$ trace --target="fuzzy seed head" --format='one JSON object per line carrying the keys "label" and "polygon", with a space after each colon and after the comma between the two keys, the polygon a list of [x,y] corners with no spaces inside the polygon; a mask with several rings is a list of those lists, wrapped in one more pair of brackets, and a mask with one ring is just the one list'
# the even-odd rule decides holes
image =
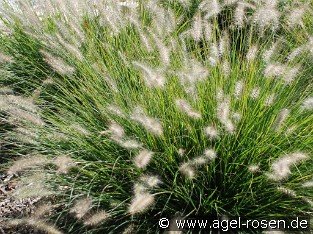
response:
{"label": "fuzzy seed head", "polygon": [[135,225],[134,224],[130,224],[123,232],[122,234],[131,234],[135,233]]}
{"label": "fuzzy seed head", "polygon": [[295,48],[288,56],[288,58],[287,56],[288,61],[292,61],[297,57],[304,51],[304,47],[302,46]]}
{"label": "fuzzy seed head", "polygon": [[304,183],[303,183],[302,187],[309,188],[313,187],[313,180],[309,181],[308,181]]}
{"label": "fuzzy seed head", "polygon": [[145,168],[149,163],[152,158],[152,157],[154,153],[145,149],[141,151],[140,152],[135,158],[134,161],[135,165],[139,168]]}
{"label": "fuzzy seed head", "polygon": [[200,3],[199,8],[201,11],[206,12],[205,19],[209,19],[216,16],[220,13],[221,9],[221,8],[218,1],[217,0],[214,0],[210,1],[204,1]]}
{"label": "fuzzy seed head", "polygon": [[148,187],[152,188],[158,186],[161,182],[161,181],[158,176],[146,175],[145,175],[141,177],[140,180],[145,183]]}
{"label": "fuzzy seed head", "polygon": [[64,234],[55,227],[51,224],[44,222],[44,221],[32,218],[23,218],[19,219],[10,219],[6,224],[9,226],[29,226],[38,231],[41,233],[54,234]]}
{"label": "fuzzy seed head", "polygon": [[255,100],[259,97],[260,93],[260,88],[257,87],[255,88],[251,91],[250,96],[253,100]]}
{"label": "fuzzy seed head", "polygon": [[232,119],[236,122],[240,121],[242,116],[241,115],[240,113],[236,112],[232,114]]}
{"label": "fuzzy seed head", "polygon": [[73,123],[70,127],[79,134],[87,136],[90,135],[90,132],[84,127],[80,124],[76,123],[74,125]]}
{"label": "fuzzy seed head", "polygon": [[109,126],[108,128],[108,132],[114,137],[118,139],[122,139],[125,135],[125,132],[122,126],[121,126],[115,122],[112,122]]}
{"label": "fuzzy seed head", "polygon": [[248,169],[251,173],[255,173],[259,171],[260,170],[259,165],[250,165],[248,168]]}
{"label": "fuzzy seed head", "polygon": [[268,176],[271,180],[280,181],[286,179],[291,173],[290,167],[304,160],[308,159],[308,156],[305,154],[300,152],[296,152],[294,153],[288,154],[284,156],[279,158],[273,162],[272,167],[271,165],[272,172],[267,174]]}
{"label": "fuzzy seed head", "polygon": [[219,57],[220,57],[228,52],[230,43],[229,34],[227,32],[223,32],[222,38],[220,40],[218,46],[218,53]]}
{"label": "fuzzy seed head", "polygon": [[217,111],[217,116],[220,122],[223,124],[226,131],[232,134],[235,130],[235,127],[230,118],[230,99],[228,98],[223,97],[221,100],[218,100]]}
{"label": "fuzzy seed head", "polygon": [[210,41],[212,37],[212,25],[210,23],[206,22],[204,24],[204,29],[202,30],[204,30],[203,34],[204,32],[204,37],[206,41]]}
{"label": "fuzzy seed head", "polygon": [[258,47],[255,45],[254,45],[250,47],[247,53],[246,57],[247,61],[251,61],[255,60],[256,57],[258,52]]}
{"label": "fuzzy seed head", "polygon": [[12,166],[8,169],[8,174],[16,174],[16,173],[33,167],[45,165],[45,164],[49,163],[49,160],[43,155],[29,155],[27,156],[15,161]]}
{"label": "fuzzy seed head", "polygon": [[42,218],[47,214],[49,214],[52,210],[52,206],[49,204],[43,204],[38,207],[36,209],[33,215],[32,214],[32,218],[38,219]]}
{"label": "fuzzy seed head", "polygon": [[181,149],[178,149],[178,155],[182,157],[185,155],[185,150],[183,148],[179,148]]}
{"label": "fuzzy seed head", "polygon": [[260,30],[264,30],[265,28],[270,27],[274,30],[278,28],[279,24],[279,20],[280,14],[278,10],[277,11],[276,1],[270,2],[272,1],[267,1],[265,5],[259,7],[259,9],[257,9],[253,16],[253,20],[260,28]]}
{"label": "fuzzy seed head", "polygon": [[89,226],[96,226],[102,223],[107,220],[110,216],[106,211],[100,211],[96,213],[95,213],[91,216],[84,220],[84,225]]}
{"label": "fuzzy seed head", "polygon": [[273,56],[276,51],[278,46],[278,42],[274,43],[273,43],[270,48],[266,50],[263,54],[263,60],[267,63],[269,63],[271,60]]}
{"label": "fuzzy seed head", "polygon": [[142,144],[136,141],[137,140],[129,139],[131,140],[119,141],[119,142],[121,146],[125,148],[130,150],[133,149],[137,149],[142,147]]}
{"label": "fuzzy seed head", "polygon": [[283,77],[283,79],[286,84],[290,84],[295,78],[298,74],[300,70],[300,67],[292,67],[294,68],[289,68],[285,73]]}
{"label": "fuzzy seed head", "polygon": [[62,75],[64,75],[64,76],[73,74],[75,72],[75,68],[65,63],[61,58],[56,58],[58,57],[53,56],[47,52],[43,51],[41,51],[44,57],[46,62],[57,72]]}
{"label": "fuzzy seed head", "polygon": [[190,117],[195,119],[199,119],[201,118],[201,114],[193,110],[193,109],[190,104],[186,101],[182,99],[177,99],[175,102],[176,106],[183,112],[185,113]]}
{"label": "fuzzy seed head", "polygon": [[0,53],[0,64],[3,63],[9,63],[13,62],[13,58],[10,56],[6,55],[2,53]]}
{"label": "fuzzy seed head", "polygon": [[109,105],[107,108],[108,111],[112,114],[116,115],[120,117],[125,117],[125,115],[123,111],[117,106],[113,105]]}
{"label": "fuzzy seed head", "polygon": [[304,201],[312,207],[313,207],[313,200],[310,199],[306,197],[302,197],[303,202]]}
{"label": "fuzzy seed head", "polygon": [[284,75],[286,70],[288,69],[285,65],[277,63],[272,63],[274,64],[268,64],[264,71],[264,74],[266,78],[271,78],[275,77],[282,76]]}
{"label": "fuzzy seed head", "polygon": [[147,191],[147,187],[145,186],[141,183],[135,183],[133,188],[133,192],[136,196],[140,194],[145,193]]}
{"label": "fuzzy seed head", "polygon": [[199,156],[199,157],[194,158],[191,162],[192,165],[196,166],[200,166],[206,164],[208,162],[208,158],[206,157]]}
{"label": "fuzzy seed head", "polygon": [[72,158],[68,156],[60,156],[55,159],[54,159],[53,163],[57,166],[57,173],[64,174],[68,173],[68,172],[75,164]]}
{"label": "fuzzy seed head", "polygon": [[70,213],[74,213],[76,217],[76,218],[80,219],[84,217],[91,208],[92,202],[92,200],[91,199],[87,197],[88,198],[79,199],[75,204],[70,211]]}
{"label": "fuzzy seed head", "polygon": [[239,2],[236,7],[234,14],[234,24],[238,27],[240,28],[244,26],[245,16],[245,11],[246,5],[241,2]]}
{"label": "fuzzy seed head", "polygon": [[194,40],[198,42],[198,40],[199,42],[202,36],[202,19],[201,14],[199,11],[195,16],[193,22],[192,28],[191,30],[191,34]]}
{"label": "fuzzy seed head", "polygon": [[310,97],[303,101],[302,105],[302,109],[305,110],[309,110],[309,111],[313,110],[313,97]]}
{"label": "fuzzy seed head", "polygon": [[217,156],[216,152],[212,149],[206,149],[204,152],[204,156],[208,158],[209,160],[213,160],[217,158]]}
{"label": "fuzzy seed head", "polygon": [[295,26],[303,24],[302,23],[302,19],[305,13],[305,9],[303,8],[297,8],[295,9],[294,9],[288,14],[287,23],[291,28],[295,27]]}
{"label": "fuzzy seed head", "polygon": [[276,131],[281,129],[282,126],[288,117],[290,113],[291,112],[287,109],[282,109],[279,113],[276,120],[274,127],[274,128]]}
{"label": "fuzzy seed head", "polygon": [[265,104],[264,102],[265,106],[270,106],[274,103],[275,99],[275,94],[273,94],[269,95],[265,100]]}
{"label": "fuzzy seed head", "polygon": [[144,193],[136,195],[135,195],[128,209],[128,213],[132,215],[134,215],[138,213],[141,213],[147,210],[154,202],[154,196],[148,193]]}
{"label": "fuzzy seed head", "polygon": [[139,68],[144,72],[144,76],[143,77],[145,82],[148,87],[153,88],[164,88],[166,81],[166,80],[161,71],[154,70],[146,65],[138,62],[133,62],[133,65]]}
{"label": "fuzzy seed head", "polygon": [[239,80],[241,81],[237,81],[235,85],[234,95],[236,99],[239,99],[242,93],[244,86],[244,85],[243,81]]}
{"label": "fuzzy seed head", "polygon": [[195,177],[195,171],[193,167],[188,163],[184,163],[179,167],[179,171],[188,178],[191,179]]}
{"label": "fuzzy seed head", "polygon": [[292,190],[284,187],[283,186],[279,186],[277,189],[279,190],[277,191],[280,191],[285,194],[292,197],[297,197],[296,193],[294,193],[296,192]]}
{"label": "fuzzy seed head", "polygon": [[226,77],[230,75],[231,70],[230,63],[226,60],[225,60],[222,65],[222,69],[223,73]]}
{"label": "fuzzy seed head", "polygon": [[157,136],[161,136],[163,133],[163,128],[159,120],[155,119],[150,117],[145,114],[141,107],[136,107],[133,112],[131,116],[131,119],[139,123],[145,127],[147,131],[148,131]]}
{"label": "fuzzy seed head", "polygon": [[16,187],[12,194],[12,196],[16,198],[17,199],[34,199],[40,197],[48,197],[54,194],[54,192],[48,189],[45,183],[46,182],[48,178],[47,177],[48,175],[42,172],[35,172],[35,173],[21,177],[21,181],[20,182]]}
{"label": "fuzzy seed head", "polygon": [[211,139],[215,139],[218,138],[218,131],[215,126],[212,125],[207,127],[204,129],[205,134]]}

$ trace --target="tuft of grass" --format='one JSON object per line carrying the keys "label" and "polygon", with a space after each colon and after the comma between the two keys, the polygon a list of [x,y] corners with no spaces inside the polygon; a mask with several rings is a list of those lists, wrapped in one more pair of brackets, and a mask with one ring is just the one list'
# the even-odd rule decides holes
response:
{"label": "tuft of grass", "polygon": [[[22,158],[4,167],[8,173],[20,175],[28,180],[28,173],[38,169],[41,173],[33,187],[43,190],[37,196],[56,196],[60,203],[51,215],[51,220],[65,233],[119,233],[136,232],[155,233],[159,231],[157,219],[161,217],[175,218],[178,214],[184,218],[196,216],[217,217],[241,216],[251,219],[276,219],[291,216],[312,215],[313,192],[312,187],[313,164],[312,65],[312,2],[306,3],[287,1],[156,1],[123,2],[109,1],[104,4],[97,0],[95,5],[83,1],[54,3],[49,1],[35,3],[27,1],[16,7],[6,2],[1,18],[11,32],[3,31],[1,36],[7,43],[1,47],[0,66],[5,72],[1,74],[0,104],[1,120],[11,127],[0,133],[10,155],[17,155]],[[10,225],[33,224],[36,228],[56,233],[60,231],[36,217],[36,222],[31,219],[13,220]],[[23,196],[34,196],[29,183],[19,190]]]}

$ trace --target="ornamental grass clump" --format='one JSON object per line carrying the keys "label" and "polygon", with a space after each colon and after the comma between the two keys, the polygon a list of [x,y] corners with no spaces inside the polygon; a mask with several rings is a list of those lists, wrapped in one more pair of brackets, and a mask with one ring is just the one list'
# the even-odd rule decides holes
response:
{"label": "ornamental grass clump", "polygon": [[[1,36],[7,43],[1,46],[0,69],[4,71],[0,76],[1,89],[0,94],[0,118],[9,128],[1,132],[5,152],[13,158],[2,167],[7,173],[23,178],[40,171],[42,197],[51,198],[56,208],[51,212],[50,219],[56,225],[50,227],[50,233],[158,233],[158,218],[168,218],[201,216],[212,217],[243,217],[251,219],[276,219],[288,216],[312,216],[313,192],[312,188],[313,170],[313,117],[312,113],[313,41],[312,3],[285,1],[199,1],[112,1],[46,1],[5,2],[1,10],[2,27]],[[41,230],[48,230],[48,221],[27,217],[20,220],[6,221],[9,226],[25,223]],[[21,50],[25,43],[30,46],[30,53]],[[24,82],[24,76],[33,79],[33,83]],[[18,81],[22,83],[24,88],[18,87]],[[29,65],[33,72],[26,70]]]}

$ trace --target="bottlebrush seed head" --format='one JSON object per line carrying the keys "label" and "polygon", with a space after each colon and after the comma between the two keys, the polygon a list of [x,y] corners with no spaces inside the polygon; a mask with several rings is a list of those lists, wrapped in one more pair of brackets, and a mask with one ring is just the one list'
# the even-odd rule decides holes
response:
{"label": "bottlebrush seed head", "polygon": [[302,184],[302,187],[309,188],[313,187],[313,180],[309,181],[308,181]]}
{"label": "bottlebrush seed head", "polygon": [[57,171],[59,173],[64,174],[68,173],[69,169],[73,167],[75,164],[72,158],[68,156],[59,156],[53,160],[53,162],[57,167],[58,168]]}
{"label": "bottlebrush seed head", "polygon": [[287,56],[288,61],[292,61],[297,57],[303,52],[305,48],[304,46],[302,46],[295,48],[288,56],[288,58]]}
{"label": "bottlebrush seed head", "polygon": [[195,119],[199,119],[201,118],[201,114],[197,112],[194,110],[193,109],[188,102],[182,99],[177,99],[175,102],[176,105],[179,109],[190,117]]}
{"label": "bottlebrush seed head", "polygon": [[159,120],[147,116],[141,107],[136,107],[133,112],[131,116],[131,119],[139,123],[144,127],[146,128],[146,130],[157,136],[161,136],[163,133],[163,129],[162,125]]}
{"label": "bottlebrush seed head", "polygon": [[273,56],[277,50],[278,46],[278,44],[280,43],[276,42],[272,44],[270,48],[266,50],[263,54],[263,59],[266,63],[270,63],[271,60]]}
{"label": "bottlebrush seed head", "polygon": [[235,111],[232,115],[232,119],[236,122],[239,122],[240,121],[242,116],[241,115],[240,113],[236,112]]}
{"label": "bottlebrush seed head", "polygon": [[298,65],[297,67],[289,68],[285,73],[283,77],[283,79],[285,83],[286,84],[290,84],[295,78],[298,74],[300,70],[300,68]]}
{"label": "bottlebrush seed head", "polygon": [[248,170],[253,173],[255,173],[259,171],[260,170],[259,165],[253,165],[255,164],[251,165],[248,167]]}
{"label": "bottlebrush seed head", "polygon": [[153,88],[163,88],[165,85],[166,80],[164,76],[162,75],[161,71],[158,71],[154,70],[146,65],[138,62],[133,62],[133,65],[141,69],[145,74],[143,78],[147,86]]}
{"label": "bottlebrush seed head", "polygon": [[206,13],[205,17],[203,18],[208,19],[209,19],[216,16],[220,13],[221,9],[219,2],[217,0],[213,0],[211,1],[204,1],[200,3],[199,8],[202,11]]}
{"label": "bottlebrush seed head", "polygon": [[71,208],[70,213],[74,213],[76,217],[76,218],[80,219],[84,217],[91,208],[92,202],[92,200],[91,199],[87,197],[88,198],[83,198],[76,201],[75,205]]}
{"label": "bottlebrush seed head", "polygon": [[274,123],[274,128],[276,131],[280,129],[288,117],[290,113],[290,111],[289,110],[285,108],[286,109],[282,109],[279,113],[276,120],[275,125]]}
{"label": "bottlebrush seed head", "polygon": [[226,60],[225,60],[222,65],[222,69],[223,73],[226,77],[230,75],[231,69],[230,63]]}
{"label": "bottlebrush seed head", "polygon": [[198,42],[202,37],[202,21],[201,12],[198,12],[195,16],[193,20],[191,31],[191,34],[194,40]]}
{"label": "bottlebrush seed head", "polygon": [[234,16],[234,24],[238,27],[240,28],[244,26],[245,16],[245,9],[246,7],[244,3],[240,2],[239,2],[236,7],[235,9]]}
{"label": "bottlebrush seed head", "polygon": [[258,48],[256,45],[254,45],[250,47],[247,53],[246,57],[247,61],[251,61],[255,60],[256,56],[257,56]]}
{"label": "bottlebrush seed head", "polygon": [[128,213],[132,215],[134,215],[138,213],[141,213],[147,210],[154,202],[155,201],[154,196],[148,193],[146,193],[136,194],[132,201],[128,209]]}
{"label": "bottlebrush seed head", "polygon": [[210,41],[212,37],[212,25],[210,23],[206,22],[204,22],[203,25],[203,30],[204,38],[206,41]]}
{"label": "bottlebrush seed head", "polygon": [[302,105],[302,109],[305,110],[313,110],[313,97],[310,97],[303,101]]}
{"label": "bottlebrush seed head", "polygon": [[13,58],[10,56],[6,55],[2,53],[0,53],[0,64],[3,63],[9,63],[13,62]]}
{"label": "bottlebrush seed head", "polygon": [[264,71],[264,74],[266,78],[271,78],[281,76],[283,76],[288,68],[286,67],[288,66],[279,63],[275,62],[276,63],[268,64]]}
{"label": "bottlebrush seed head", "polygon": [[53,56],[47,52],[41,50],[41,54],[42,53],[44,57],[46,62],[57,72],[62,75],[64,75],[64,76],[73,74],[75,72],[75,68],[65,63],[61,58],[56,58],[58,57]]}
{"label": "bottlebrush seed head", "polygon": [[211,160],[215,159],[216,157],[217,159],[217,155],[216,152],[212,149],[206,149],[204,152],[204,156]]}
{"label": "bottlebrush seed head", "polygon": [[124,117],[125,119],[125,115],[123,111],[117,106],[113,105],[109,105],[107,108],[107,110],[111,113],[120,117]]}
{"label": "bottlebrush seed head", "polygon": [[192,163],[190,164],[197,167],[205,164],[208,163],[208,158],[206,157],[200,156],[198,157],[197,157],[191,160],[193,161],[189,162]]}
{"label": "bottlebrush seed head", "polygon": [[185,155],[185,150],[183,148],[179,148],[181,149],[178,149],[178,155],[182,157]]}
{"label": "bottlebrush seed head", "polygon": [[280,186],[276,189],[278,189],[278,191],[280,191],[285,194],[292,197],[297,197],[297,196],[295,191],[282,186]]}
{"label": "bottlebrush seed head", "polygon": [[274,30],[278,28],[279,24],[280,13],[279,12],[276,5],[277,4],[276,1],[270,2],[271,1],[267,1],[263,6],[261,6],[257,9],[253,15],[253,20],[260,28],[260,30],[263,30],[268,27],[272,28]]}
{"label": "bottlebrush seed head", "polygon": [[87,218],[85,219],[84,220],[84,225],[89,226],[96,226],[102,223],[107,220],[110,216],[106,211],[98,211],[98,212],[93,214]]}
{"label": "bottlebrush seed head", "polygon": [[143,145],[135,140],[131,139],[129,140],[119,141],[118,143],[123,147],[127,149],[137,149],[143,147],[141,146]]}
{"label": "bottlebrush seed head", "polygon": [[134,195],[137,195],[147,192],[147,190],[148,188],[141,183],[135,183],[133,187],[133,191]]}
{"label": "bottlebrush seed head", "polygon": [[108,133],[109,133],[114,137],[118,139],[122,139],[125,135],[125,132],[123,127],[117,123],[113,121],[113,123],[112,121],[108,128]]}
{"label": "bottlebrush seed head", "polygon": [[266,175],[272,180],[276,181],[280,181],[286,179],[291,173],[290,167],[304,160],[308,159],[308,157],[306,154],[299,152],[294,152],[296,153],[291,153],[286,155],[279,158],[274,161],[271,167],[271,172]]}
{"label": "bottlebrush seed head", "polygon": [[237,81],[235,85],[234,94],[235,98],[238,99],[240,98],[244,87],[244,85],[243,81],[239,80],[241,81]]}
{"label": "bottlebrush seed head", "polygon": [[264,102],[265,106],[270,106],[274,103],[275,99],[275,94],[273,94],[269,95],[265,100],[265,104]]}
{"label": "bottlebrush seed head", "polygon": [[291,12],[290,11],[288,15],[287,13],[287,24],[292,28],[298,25],[301,25],[303,23],[302,20],[303,17],[305,13],[305,9],[303,8],[295,8],[297,9],[293,9]]}
{"label": "bottlebrush seed head", "polygon": [[212,125],[207,127],[204,129],[205,134],[211,139],[215,139],[218,138],[218,130]]}
{"label": "bottlebrush seed head", "polygon": [[195,177],[195,169],[189,164],[191,163],[184,163],[179,167],[179,171],[188,178],[191,179]]}
{"label": "bottlebrush seed head", "polygon": [[14,162],[12,166],[9,168],[7,173],[10,174],[14,174],[23,170],[38,166],[41,166],[46,164],[50,162],[49,161],[44,155],[28,155],[23,157],[22,157]]}
{"label": "bottlebrush seed head", "polygon": [[150,151],[143,149],[145,150],[140,151],[138,155],[135,157],[134,161],[135,165],[139,168],[145,168],[149,163],[152,158],[152,157],[154,153]]}
{"label": "bottlebrush seed head", "polygon": [[148,187],[152,188],[158,186],[161,182],[161,181],[158,176],[149,175],[145,175],[141,177],[140,180],[145,183]]}
{"label": "bottlebrush seed head", "polygon": [[258,88],[255,88],[251,91],[250,96],[253,100],[255,100],[259,97],[260,93],[260,88],[256,87]]}

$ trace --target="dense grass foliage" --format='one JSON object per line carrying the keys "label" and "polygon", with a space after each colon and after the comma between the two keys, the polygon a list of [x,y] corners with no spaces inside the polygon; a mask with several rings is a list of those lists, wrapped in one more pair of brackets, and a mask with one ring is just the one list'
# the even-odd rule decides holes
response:
{"label": "dense grass foliage", "polygon": [[96,1],[92,4],[85,2],[46,0],[34,5],[29,1],[21,2],[17,8],[5,0],[2,11],[3,28],[1,34],[0,77],[1,152],[8,158],[2,168],[9,175],[19,175],[20,184],[11,195],[16,198],[39,197],[50,198],[53,205],[39,206],[32,216],[4,220],[7,226],[29,225],[36,229],[51,233],[158,233],[158,218],[167,218],[203,216],[214,218],[240,216],[251,219],[276,219],[288,216],[312,216],[313,196],[313,130],[312,63],[313,51],[312,2],[286,1],[172,1]]}

